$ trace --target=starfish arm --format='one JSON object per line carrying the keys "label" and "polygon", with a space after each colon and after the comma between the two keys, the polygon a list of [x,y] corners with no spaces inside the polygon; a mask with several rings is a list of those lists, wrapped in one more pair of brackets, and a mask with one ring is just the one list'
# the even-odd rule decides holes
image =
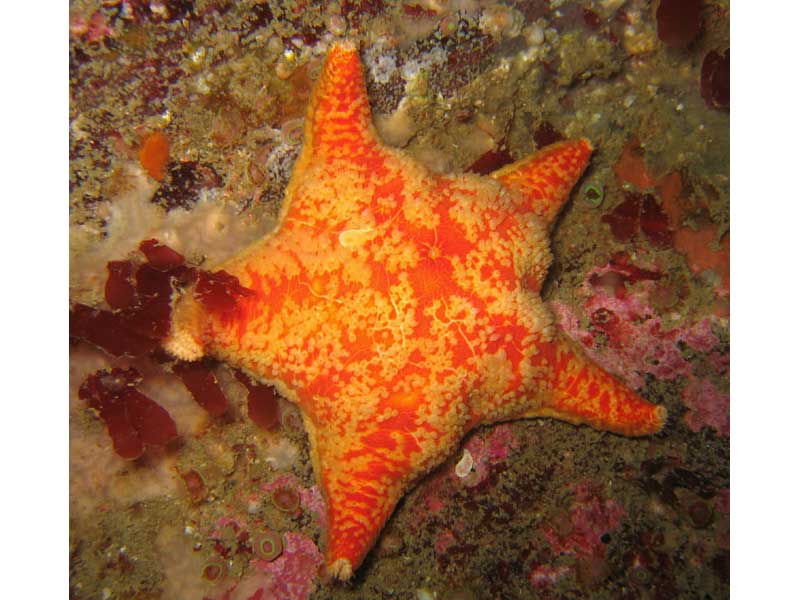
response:
{"label": "starfish arm", "polygon": [[406,165],[381,143],[373,125],[362,65],[355,44],[348,42],[340,42],[333,45],[326,59],[307,111],[302,152],[295,164],[287,189],[281,219],[286,225],[299,224],[320,230],[339,225],[369,232],[369,228],[354,217],[366,210],[372,215],[376,199],[394,193],[390,180],[397,180],[397,169]]}
{"label": "starfish arm", "polygon": [[325,556],[326,568],[331,575],[343,580],[349,579],[374,544],[386,521],[393,511],[409,482],[416,477],[423,468],[420,462],[420,447],[414,435],[397,422],[413,420],[413,415],[401,413],[392,417],[375,417],[353,428],[348,426],[343,434],[343,428],[326,426],[323,430],[310,424],[311,454],[320,485],[326,499],[328,523],[326,537]]}
{"label": "starfish arm", "polygon": [[356,46],[351,42],[342,42],[334,45],[329,52],[309,106],[306,119],[304,153],[325,158],[342,158],[353,164],[368,151],[376,149],[379,143],[371,118],[371,112],[362,67]]}
{"label": "starfish arm", "polygon": [[562,141],[546,147],[529,156],[493,172],[490,176],[520,193],[527,203],[528,209],[543,219],[548,226],[554,222],[561,208],[569,197],[569,193],[584,171],[588,163],[592,150],[590,142],[585,139]]}
{"label": "starfish arm", "polygon": [[549,389],[540,406],[525,413],[523,417],[553,417],[576,424],[587,424],[595,428],[625,435],[634,436],[654,434],[661,430],[667,418],[665,407],[650,404],[618,380],[591,361],[575,343],[559,334],[554,341],[541,347],[537,359],[541,361],[540,365],[550,378],[546,385]]}

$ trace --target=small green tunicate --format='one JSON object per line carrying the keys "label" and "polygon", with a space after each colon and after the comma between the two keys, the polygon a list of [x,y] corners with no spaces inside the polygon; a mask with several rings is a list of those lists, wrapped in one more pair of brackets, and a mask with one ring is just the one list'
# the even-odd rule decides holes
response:
{"label": "small green tunicate", "polygon": [[581,197],[590,207],[597,208],[602,204],[604,199],[604,186],[592,182],[588,182],[581,188]]}

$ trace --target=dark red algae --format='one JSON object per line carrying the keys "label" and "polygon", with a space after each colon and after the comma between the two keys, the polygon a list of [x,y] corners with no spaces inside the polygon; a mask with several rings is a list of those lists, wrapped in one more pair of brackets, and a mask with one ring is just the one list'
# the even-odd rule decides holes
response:
{"label": "dark red algae", "polygon": [[640,231],[655,247],[666,248],[672,246],[673,233],[669,226],[669,221],[661,206],[653,195],[627,191],[623,202],[612,211],[602,217],[602,221],[609,225],[613,234],[617,241],[626,243],[631,242]]}
{"label": "dark red algae", "polygon": [[247,375],[240,371],[236,371],[236,378],[248,389],[248,415],[253,422],[262,429],[268,430],[272,430],[276,428],[280,422],[280,406],[278,400],[280,396],[276,389],[270,385],[256,383]]}
{"label": "dark red algae", "polygon": [[696,38],[700,31],[701,23],[701,0],[661,0],[656,12],[658,38],[668,46],[676,49],[685,48]]}
{"label": "dark red algae", "polygon": [[[157,362],[172,362],[166,356],[160,357],[161,342],[170,331],[173,296],[176,290],[196,282],[195,293],[200,302],[223,317],[236,309],[239,299],[256,293],[240,285],[237,278],[223,271],[212,273],[188,266],[181,254],[154,239],[142,241],[139,248],[147,262],[132,260],[109,262],[105,292],[106,301],[111,311],[76,303],[70,309],[70,338],[90,343],[114,356],[146,357]],[[177,436],[175,423],[165,409],[135,389],[142,379],[134,369],[99,371],[89,377],[80,388],[79,397],[97,410],[107,426],[117,453],[125,458],[138,458],[146,445],[164,445]],[[229,404],[214,373],[214,363],[207,359],[196,363],[176,362],[171,369],[180,378],[197,403],[213,417],[219,417],[227,411]],[[249,416],[260,427],[273,430],[281,420],[277,392],[270,386],[256,384],[247,379]]]}
{"label": "dark red algae", "polygon": [[504,145],[503,145],[488,151],[482,155],[467,168],[465,171],[482,175],[486,175],[504,166],[513,162],[513,158]]}
{"label": "dark red algae", "polygon": [[533,134],[534,140],[538,149],[545,147],[565,139],[565,137],[561,132],[557,130],[548,121],[542,121],[536,128]]}
{"label": "dark red algae", "polygon": [[222,316],[229,315],[236,309],[239,298],[255,295],[254,291],[241,285],[236,277],[223,270],[215,272],[200,271],[194,296],[210,311]]}
{"label": "dark red algae", "polygon": [[[112,310],[104,310],[77,303],[70,309],[70,337],[86,341],[115,356],[141,356],[150,355],[160,348],[160,342],[168,335],[171,323],[172,299],[175,290],[197,281],[196,293],[201,301],[213,310],[224,314],[236,308],[237,299],[255,293],[240,285],[237,278],[222,271],[213,273],[186,266],[184,256],[153,238],[142,242],[139,248],[146,259],[145,264],[132,261],[110,261],[107,266],[109,274],[105,285],[105,299]],[[227,410],[228,403],[213,372],[211,364],[204,361],[199,363],[178,363],[174,368],[198,403],[213,416],[219,416]]]}
{"label": "dark red algae", "polygon": [[132,261],[110,261],[107,266],[109,273],[105,287],[105,297],[111,311],[91,307],[78,303],[74,304],[70,311],[70,337],[87,341],[115,356],[140,356],[148,354],[158,348],[161,340],[168,334],[170,325],[172,295],[174,287],[190,284],[197,275],[195,269],[185,266],[183,256],[155,240],[145,240],[140,246],[140,250],[147,259],[146,263],[138,265]]}
{"label": "dark red algae", "polygon": [[136,459],[142,455],[146,445],[163,446],[177,438],[177,429],[175,423],[166,410],[135,388],[141,381],[141,375],[134,369],[123,369],[101,370],[88,377],[79,390],[79,397],[87,402],[90,407],[98,411],[107,427],[117,454],[126,459]]}
{"label": "dark red algae", "polygon": [[225,413],[229,405],[228,401],[219,384],[213,369],[213,362],[206,360],[196,362],[178,362],[173,367],[173,372],[178,375],[197,403],[213,417],[218,417]]}
{"label": "dark red algae", "polygon": [[641,268],[633,264],[628,262],[628,256],[624,253],[618,253],[608,263],[609,270],[601,274],[595,273],[590,277],[589,282],[593,287],[598,288],[603,287],[614,293],[615,297],[620,298],[624,298],[626,294],[626,284],[633,284],[639,281],[655,281],[663,277],[662,273]]}
{"label": "dark red algae", "polygon": [[590,9],[584,7],[583,12],[583,18],[584,22],[590,29],[595,30],[599,29],[602,23],[602,21],[600,17],[597,13]]}
{"label": "dark red algae", "polygon": [[145,356],[159,347],[159,340],[151,338],[138,332],[124,313],[120,314],[93,308],[83,304],[77,303],[70,309],[69,320],[69,334],[71,338],[84,340],[96,346],[114,356]]}
{"label": "dark red algae", "polygon": [[404,3],[402,7],[402,10],[405,15],[412,17],[421,17],[432,18],[439,14],[434,10],[424,7],[419,4],[413,3],[412,4]]}
{"label": "dark red algae", "polygon": [[726,49],[724,55],[712,50],[705,56],[701,70],[701,94],[706,103],[710,107],[718,110],[728,108],[730,100],[730,50]]}
{"label": "dark red algae", "polygon": [[133,282],[133,263],[130,261],[111,261],[107,264],[108,276],[105,287],[105,298],[110,307],[115,310],[128,308],[135,302],[136,296],[136,291]]}
{"label": "dark red algae", "polygon": [[167,271],[182,266],[185,262],[184,257],[179,253],[155,239],[149,239],[142,242],[139,247],[140,251],[145,255],[149,264],[155,268],[162,271]]}

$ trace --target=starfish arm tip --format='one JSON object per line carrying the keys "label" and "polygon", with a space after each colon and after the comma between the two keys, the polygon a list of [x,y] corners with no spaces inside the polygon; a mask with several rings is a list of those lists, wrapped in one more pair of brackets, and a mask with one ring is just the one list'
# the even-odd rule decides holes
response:
{"label": "starfish arm tip", "polygon": [[329,159],[340,159],[341,164],[348,165],[354,162],[354,157],[364,156],[377,141],[371,118],[371,111],[358,46],[353,40],[335,41],[326,58],[321,75],[317,83],[308,109],[305,136],[304,153]]}
{"label": "starfish arm tip", "polygon": [[328,567],[328,571],[331,576],[337,579],[344,581],[349,580],[353,574],[353,568],[351,563],[348,559],[342,558],[338,558],[331,563]]}
{"label": "starfish arm tip", "polygon": [[644,415],[632,419],[628,422],[621,422],[617,424],[617,429],[610,427],[606,427],[600,426],[601,429],[607,429],[625,435],[636,437],[652,435],[660,433],[666,425],[668,418],[668,412],[664,406],[659,405],[655,405],[642,401]]}
{"label": "starfish arm tip", "polygon": [[194,300],[191,294],[184,294],[175,298],[172,309],[170,329],[166,337],[161,344],[164,350],[177,359],[187,361],[195,361],[201,359],[206,353],[202,333],[202,325],[207,318],[202,306]]}
{"label": "starfish arm tip", "polygon": [[347,38],[343,38],[334,41],[331,46],[330,52],[353,52],[357,51],[357,46],[354,40]]}
{"label": "starfish arm tip", "polygon": [[605,371],[587,356],[581,347],[564,335],[559,335],[554,344],[543,347],[542,357],[546,357],[546,367],[543,372],[548,373],[549,393],[545,403],[530,410],[526,416],[536,417],[545,416],[557,418],[576,424],[587,424],[597,429],[629,436],[645,436],[659,433],[667,422],[668,414],[665,407],[650,403],[616,377]]}
{"label": "starfish arm tip", "polygon": [[664,406],[651,404],[641,399],[638,409],[635,413],[626,419],[622,419],[611,425],[608,423],[601,423],[596,426],[597,428],[614,432],[619,434],[633,437],[637,437],[655,435],[661,432],[666,424],[668,419],[668,412]]}
{"label": "starfish arm tip", "polygon": [[163,348],[171,355],[180,360],[193,362],[201,359],[204,355],[204,351],[202,345],[187,331],[177,330],[179,331],[172,331],[166,339],[162,343]]}
{"label": "starfish arm tip", "polygon": [[548,224],[552,224],[564,203],[568,200],[570,192],[587,168],[593,149],[591,142],[586,137],[558,142],[542,148],[532,154],[493,172],[489,175],[525,198],[525,209],[543,218]]}

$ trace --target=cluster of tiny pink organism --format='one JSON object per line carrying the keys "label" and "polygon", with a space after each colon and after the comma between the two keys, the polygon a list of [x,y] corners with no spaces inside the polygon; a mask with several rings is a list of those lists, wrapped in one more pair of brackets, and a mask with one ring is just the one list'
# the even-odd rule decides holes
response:
{"label": "cluster of tiny pink organism", "polygon": [[552,556],[566,555],[575,557],[574,567],[547,563],[535,563],[532,567],[529,576],[529,581],[534,588],[543,588],[550,587],[562,577],[573,571],[585,585],[607,578],[606,547],[615,531],[619,528],[625,512],[622,506],[612,498],[606,497],[603,486],[593,481],[582,481],[571,486],[572,497],[568,508],[547,521],[540,531],[547,543]]}

